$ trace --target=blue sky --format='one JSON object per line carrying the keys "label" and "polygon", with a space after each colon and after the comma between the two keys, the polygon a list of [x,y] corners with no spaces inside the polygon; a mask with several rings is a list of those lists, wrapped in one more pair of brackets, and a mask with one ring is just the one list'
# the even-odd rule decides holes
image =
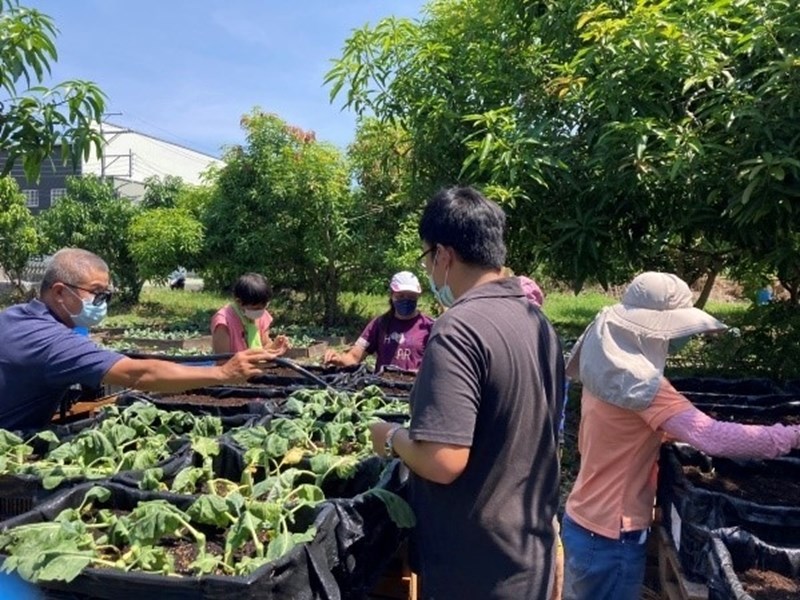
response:
{"label": "blue sky", "polygon": [[60,32],[56,40],[59,58],[52,68],[52,82],[75,78],[95,81],[108,96],[107,111],[123,113],[106,120],[217,156],[223,146],[244,142],[238,119],[257,105],[292,124],[316,131],[317,139],[329,141],[343,148],[353,139],[355,127],[353,113],[341,110],[341,101],[329,104],[329,88],[323,85],[323,77],[352,30],[390,15],[415,18],[421,15],[423,0],[24,0],[22,4],[52,16]]}

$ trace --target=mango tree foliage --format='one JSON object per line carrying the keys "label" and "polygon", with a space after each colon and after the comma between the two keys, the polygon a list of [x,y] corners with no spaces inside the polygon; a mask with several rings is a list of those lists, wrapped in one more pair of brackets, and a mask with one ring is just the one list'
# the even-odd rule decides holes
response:
{"label": "mango tree foliage", "polygon": [[106,181],[94,176],[67,178],[67,194],[54,206],[39,216],[37,221],[44,240],[44,251],[50,253],[67,246],[84,248],[97,254],[108,263],[113,283],[120,293],[120,300],[133,303],[137,301],[144,281],[137,263],[130,250],[129,232],[132,221],[141,210],[129,200],[117,196],[111,181]]}
{"label": "mango tree foliage", "polygon": [[800,291],[797,220],[800,79],[798,73],[800,14],[789,0],[650,1],[558,2],[519,0],[440,0],[430,3],[421,22],[391,20],[354,32],[328,76],[333,95],[361,115],[372,113],[382,121],[396,121],[409,133],[409,162],[420,200],[442,183],[468,182],[479,186],[504,204],[510,218],[510,261],[517,271],[544,264],[545,271],[572,282],[578,291],[588,279],[607,284],[622,282],[643,268],[675,270],[690,281],[728,269],[743,277],[773,271],[796,300]]}
{"label": "mango tree foliage", "polygon": [[51,63],[57,60],[57,51],[54,41],[57,31],[52,18],[36,10],[21,6],[17,0],[0,0],[0,89],[3,93],[0,103],[0,151],[7,152],[1,174],[8,174],[18,160],[21,164],[29,181],[38,180],[41,164],[55,153],[60,153],[63,161],[71,160],[74,167],[88,157],[93,147],[98,155],[102,152],[102,138],[94,124],[100,122],[105,106],[105,96],[95,84],[80,80],[65,81],[50,88],[41,85],[49,74]]}
{"label": "mango tree foliage", "polygon": [[206,184],[198,185],[184,184],[176,198],[175,207],[185,211],[198,221],[202,221],[203,216],[215,193],[215,189],[213,181]]}
{"label": "mango tree foliage", "polygon": [[23,292],[22,283],[23,273],[29,258],[38,252],[39,246],[39,238],[36,230],[34,218],[26,206],[25,196],[21,193],[15,180],[9,176],[0,177],[0,267],[19,290]]}
{"label": "mango tree foliage", "polygon": [[346,160],[335,147],[316,141],[314,134],[289,125],[276,116],[256,109],[242,119],[242,125],[247,133],[247,146],[230,149],[225,158],[227,165],[219,171],[215,194],[206,208],[204,222],[206,228],[205,275],[208,283],[221,289],[231,286],[240,275],[248,271],[262,272],[277,288],[291,289],[307,293],[311,301],[319,304],[324,321],[330,324],[337,316],[337,296],[340,289],[342,268],[355,261],[349,250],[350,242],[348,220],[352,205]]}
{"label": "mango tree foliage", "polygon": [[[581,15],[577,23],[582,45],[552,84],[566,103],[575,108],[577,136],[585,142],[586,163],[593,176],[581,187],[592,196],[593,217],[587,228],[614,232],[606,247],[622,254],[634,269],[661,268],[675,271],[691,282],[706,274],[708,284],[721,270],[732,267],[743,273],[754,269],[761,270],[762,240],[773,238],[776,217],[791,228],[791,220],[766,207],[774,203],[765,195],[746,210],[757,216],[766,209],[770,217],[757,226],[758,218],[743,217],[742,205],[749,203],[745,166],[786,140],[792,146],[798,130],[791,120],[769,106],[782,103],[792,86],[790,73],[786,73],[785,48],[797,48],[797,17],[786,2],[751,3],[730,1],[708,2],[687,0],[664,3],[638,2],[625,7],[603,2]],[[581,260],[583,278],[602,271],[603,260]],[[566,223],[564,236],[556,242],[574,248],[577,227]],[[772,80],[772,89],[756,82]]]}
{"label": "mango tree foliage", "polygon": [[204,234],[204,226],[187,211],[179,208],[157,208],[139,212],[130,223],[128,236],[131,256],[138,265],[140,277],[159,283],[164,283],[171,272],[179,266],[196,269],[203,248]]}
{"label": "mango tree foliage", "polygon": [[175,208],[179,197],[187,186],[181,177],[170,175],[166,175],[163,179],[156,174],[145,179],[145,192],[142,201],[142,207],[146,209],[161,208]]}
{"label": "mango tree foliage", "polygon": [[547,84],[555,73],[554,65],[570,52],[570,40],[578,39],[571,27],[581,3],[462,0],[440,0],[429,3],[422,21],[391,18],[358,30],[346,41],[343,52],[327,76],[332,99],[344,97],[344,103],[364,120],[370,115],[407,133],[406,155],[407,173],[396,192],[419,207],[440,187],[460,183],[476,185],[504,205],[510,216],[510,255],[517,270],[529,270],[539,250],[547,247],[542,231],[548,231],[539,214],[559,210],[567,198],[549,196],[553,178],[566,170],[565,156],[572,157],[570,119],[554,95],[547,92]]}
{"label": "mango tree foliage", "polygon": [[379,121],[372,118],[361,119],[355,140],[348,149],[348,157],[358,185],[354,192],[354,208],[350,223],[353,239],[363,241],[351,248],[358,257],[357,267],[343,273],[343,285],[349,290],[385,293],[388,279],[396,271],[407,270],[421,272],[415,261],[421,250],[416,227],[420,216],[420,202],[399,190],[406,189],[410,177],[409,166],[411,146],[407,132],[396,123]]}

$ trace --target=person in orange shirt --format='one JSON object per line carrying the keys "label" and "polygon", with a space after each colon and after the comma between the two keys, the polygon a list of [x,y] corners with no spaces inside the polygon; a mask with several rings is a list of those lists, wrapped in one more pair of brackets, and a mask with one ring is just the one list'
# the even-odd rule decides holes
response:
{"label": "person in orange shirt", "polygon": [[577,341],[567,366],[567,376],[583,383],[579,437],[581,464],[577,479],[567,501],[561,533],[566,555],[566,582],[577,600],[632,600],[640,598],[646,559],[645,547],[655,501],[659,448],[667,435],[710,455],[743,458],[774,458],[800,446],[800,426],[758,426],[716,421],[694,407],[662,374],[668,353],[680,348],[692,335],[721,331],[727,326],[693,305],[692,293],[687,284],[674,274],[647,272],[636,277],[627,288],[620,303],[603,309]]}

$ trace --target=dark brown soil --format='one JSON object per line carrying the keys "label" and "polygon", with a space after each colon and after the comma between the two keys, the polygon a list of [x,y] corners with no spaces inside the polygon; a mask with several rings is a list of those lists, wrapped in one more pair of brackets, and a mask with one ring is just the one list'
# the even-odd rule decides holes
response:
{"label": "dark brown soil", "polygon": [[787,415],[779,417],[755,415],[739,416],[740,415],[732,416],[723,410],[706,410],[706,414],[717,420],[729,422],[735,422],[743,424],[762,425],[771,425],[775,424],[792,425],[800,425],[800,415]]}
{"label": "dark brown soil", "polygon": [[225,398],[219,398],[207,395],[181,394],[166,396],[158,399],[156,404],[163,404],[178,405],[182,404],[200,406],[224,406],[231,407],[244,406],[257,400],[250,398],[233,397]]}
{"label": "dark brown soil", "polygon": [[382,379],[389,381],[393,381],[409,383],[414,383],[416,376],[412,374],[396,372],[394,371],[384,371],[378,376]]}
{"label": "dark brown soil", "polygon": [[265,368],[262,375],[291,378],[302,379],[306,378],[303,375],[292,369],[287,367],[277,366]]}
{"label": "dark brown soil", "polygon": [[[191,563],[197,558],[198,552],[194,541],[189,538],[163,538],[159,544],[163,547],[174,557],[175,573],[186,576],[194,574],[190,568]],[[218,531],[214,533],[207,533],[206,549],[209,554],[213,554],[221,560],[224,555],[224,535]],[[252,541],[248,541],[244,546],[233,553],[235,563],[245,556],[255,556],[255,548]],[[260,541],[266,546],[270,538],[266,531],[262,531],[257,534]],[[217,569],[213,574],[218,575],[230,574],[221,569]],[[124,548],[123,553],[129,549]]]}
{"label": "dark brown soil", "polygon": [[389,386],[377,385],[386,396],[402,397],[406,397],[410,395],[410,390],[401,389],[394,387]]}
{"label": "dark brown soil", "polygon": [[270,391],[277,390],[283,390],[287,386],[264,383],[245,382],[243,383],[238,383],[231,387],[239,388],[262,389]]}
{"label": "dark brown soil", "polygon": [[[170,554],[174,557],[175,573],[182,575],[192,575],[189,565],[196,559],[198,554],[196,546],[192,540],[183,538],[174,538],[172,539],[163,539],[160,544],[167,549]],[[218,536],[216,537],[208,537],[206,545],[207,552],[222,557],[224,553],[224,538]],[[215,574],[225,574],[218,570]]]}
{"label": "dark brown soil", "polygon": [[744,572],[736,573],[746,592],[756,600],[795,600],[800,597],[800,580],[789,578],[773,571],[763,571],[753,568]]}
{"label": "dark brown soil", "polygon": [[695,485],[702,488],[725,493],[742,499],[765,505],[794,506],[800,506],[800,482],[793,481],[784,476],[767,473],[744,473],[739,476],[703,472],[700,468],[693,466],[684,466],[683,471],[687,478]]}

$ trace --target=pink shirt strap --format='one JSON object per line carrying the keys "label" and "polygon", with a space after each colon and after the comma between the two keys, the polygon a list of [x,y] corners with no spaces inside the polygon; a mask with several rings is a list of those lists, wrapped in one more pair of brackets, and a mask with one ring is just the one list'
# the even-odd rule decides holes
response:
{"label": "pink shirt strap", "polygon": [[[231,352],[236,352],[247,349],[243,327],[240,319],[236,313],[230,305],[226,305],[217,311],[211,320],[211,330],[212,334],[217,327],[221,325],[226,327],[228,330],[231,348]],[[264,315],[257,321],[262,336],[266,333],[268,334],[271,323],[273,319],[269,312],[265,311]]]}

